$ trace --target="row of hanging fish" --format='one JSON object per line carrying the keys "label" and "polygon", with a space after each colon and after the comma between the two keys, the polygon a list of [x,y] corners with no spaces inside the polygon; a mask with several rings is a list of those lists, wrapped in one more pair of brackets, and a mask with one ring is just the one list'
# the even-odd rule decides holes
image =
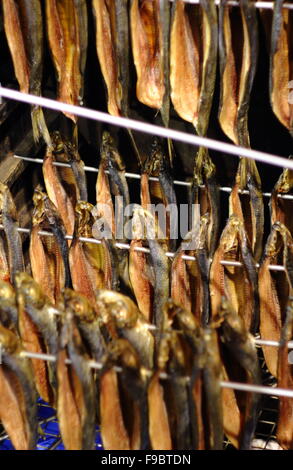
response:
{"label": "row of hanging fish", "polygon": [[[221,78],[220,93],[219,118],[222,129],[234,143],[249,147],[248,126],[248,115],[249,97],[257,65],[258,47],[258,33],[257,9],[253,0],[239,0],[239,7],[231,7],[226,0],[221,0],[217,10],[214,0],[200,0],[198,5],[191,5],[181,0],[117,0],[65,0],[61,1],[47,0],[43,3],[39,0],[3,0],[4,27],[18,83],[21,91],[38,95],[42,92],[45,42],[50,50],[58,85],[57,99],[69,104],[82,105],[84,91],[89,31],[89,15],[93,15],[95,28],[96,50],[107,93],[107,105],[109,113],[113,115],[130,116],[129,86],[133,84],[133,79],[130,75],[131,57],[134,63],[136,74],[136,95],[139,102],[161,112],[163,124],[168,127],[171,101],[179,117],[193,124],[198,135],[206,135],[214,90],[218,57]],[[270,95],[272,108],[279,120],[292,133],[293,120],[292,105],[288,99],[288,89],[292,74],[290,30],[291,11],[283,7],[284,0],[275,0],[273,13],[261,8],[261,17],[266,32],[270,59]],[[50,138],[41,108],[32,107],[32,120],[35,138],[43,137],[46,143],[50,144]],[[76,116],[65,114],[75,122]],[[249,170],[254,177],[254,167]],[[245,181],[242,177],[240,183],[242,187]]]}
{"label": "row of hanging fish", "polygon": [[[161,449],[222,448],[223,432],[237,448],[249,448],[256,425],[259,395],[219,387],[222,380],[260,384],[261,376],[252,335],[260,329],[262,338],[281,341],[281,348],[263,347],[268,367],[279,383],[290,387],[290,369],[285,359],[287,344],[285,338],[290,338],[292,235],[283,223],[288,212],[278,197],[280,183],[291,175],[285,170],[272,194],[272,228],[258,273],[250,242],[243,221],[236,215],[231,214],[219,240],[214,226],[219,227],[208,211],[200,217],[199,230],[191,230],[187,238],[195,244],[178,246],[168,230],[164,238],[158,220],[154,220],[158,238],[136,231],[139,221],[154,217],[147,210],[149,202],[161,200],[164,204],[177,202],[169,162],[162,145],[157,140],[141,174],[141,204],[136,205],[132,215],[132,233],[139,233],[139,238],[123,239],[124,244],[130,241],[130,251],[117,247],[115,237],[106,237],[102,229],[106,224],[111,235],[115,235],[116,218],[114,212],[113,197],[119,195],[122,205],[128,205],[130,199],[123,161],[110,134],[105,132],[102,139],[100,163],[96,186],[96,207],[88,202],[83,164],[75,147],[66,142],[57,131],[51,137],[54,147],[48,146],[43,165],[45,191],[40,185],[35,189],[29,252],[32,277],[26,274],[15,206],[8,188],[1,184],[1,261],[0,312],[4,338],[1,342],[4,360],[2,371],[10,373],[7,342],[13,341],[19,358],[22,350],[56,356],[57,364],[38,359],[24,359],[31,402],[37,391],[44,400],[56,407],[66,448],[92,448],[96,423],[100,422],[104,446],[109,449],[146,448]],[[281,397],[278,437],[283,448],[292,447],[291,401]],[[20,445],[13,434],[9,434],[16,448],[32,448],[33,429]],[[268,267],[272,264],[282,264],[286,271],[275,274]],[[94,373],[88,364],[90,359],[102,364]],[[221,260],[241,262],[241,266],[222,265]],[[9,433],[9,415],[0,418]],[[157,432],[157,421],[165,423],[161,434]],[[171,262],[165,252],[177,249]],[[56,161],[67,162],[69,167],[55,166]],[[22,426],[29,426],[24,413]],[[66,364],[65,359],[71,359],[72,365]],[[110,208],[104,214],[100,208]],[[215,214],[219,218],[219,205]],[[74,425],[76,436],[71,432]]]}

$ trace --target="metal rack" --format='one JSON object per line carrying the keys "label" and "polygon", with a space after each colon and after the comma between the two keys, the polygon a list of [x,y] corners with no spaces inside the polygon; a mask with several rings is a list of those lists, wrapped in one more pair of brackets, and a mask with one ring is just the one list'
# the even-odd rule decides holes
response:
{"label": "metal rack", "polygon": [[[15,90],[5,88],[0,86],[0,97],[40,106],[57,111],[69,113],[81,117],[125,128],[182,142],[196,146],[206,147],[224,154],[244,157],[275,166],[293,170],[293,161],[279,156],[242,147],[220,141],[150,124],[127,118],[114,116],[102,112],[87,108],[71,105],[47,98],[21,93]],[[278,406],[278,395],[293,398],[293,390],[287,390],[276,387],[276,381],[266,372],[267,376],[262,386],[251,385],[221,381],[221,386],[254,393],[259,393],[266,396],[263,407],[260,412],[255,439],[252,444],[252,449],[261,449],[278,448],[274,435]],[[40,400],[38,405],[40,410],[40,424],[45,434],[38,442],[38,449],[49,448],[41,444],[50,438],[49,449],[62,449],[62,444],[54,411],[45,403]],[[23,351],[23,356],[51,361],[57,360],[54,356]],[[262,345],[278,347],[280,343],[267,339],[255,338],[255,343],[258,347]],[[274,2],[255,2],[256,8],[267,9],[273,9]],[[14,155],[15,158],[34,163],[43,164],[42,159]],[[101,241],[94,238],[79,237],[80,242],[101,243]],[[192,184],[187,181],[174,180],[175,185],[188,187]],[[116,248],[129,250],[131,245],[117,242]],[[141,175],[134,173],[126,173],[127,178],[139,180]],[[241,266],[241,263],[222,260],[223,265]],[[284,266],[270,265],[270,269],[276,271],[284,271]],[[90,366],[96,369],[102,369],[102,364],[91,361]],[[84,166],[85,171],[97,173],[98,169],[94,167]],[[96,448],[101,450],[102,446],[98,429]],[[19,227],[19,232],[30,234],[30,229],[24,227]],[[289,200],[293,200],[293,195],[287,194],[277,196]],[[7,437],[4,433],[0,433],[0,447]],[[239,1],[228,1],[228,6],[239,6]],[[219,189],[225,193],[230,193],[233,188],[225,187]],[[283,7],[293,11],[293,4],[284,3]],[[69,164],[54,162],[56,166],[70,167]],[[149,253],[149,249],[136,247],[135,250]],[[40,231],[40,235],[52,236],[52,232]],[[185,0],[186,3],[199,4],[199,0]],[[184,255],[183,259],[195,261],[195,257]],[[293,341],[289,341],[287,349],[293,349]],[[175,253],[167,252],[165,256],[173,258]],[[264,197],[270,198],[272,193],[263,193]],[[161,379],[167,379],[168,375],[161,373]],[[150,181],[156,181],[159,179],[151,176]],[[215,0],[216,5],[220,5],[220,0]],[[241,194],[250,194],[245,189]],[[231,445],[226,440],[225,447]],[[66,239],[72,239],[72,236],[67,235]],[[121,371],[120,367],[116,367],[117,372]],[[268,427],[266,431],[262,431],[264,427]],[[263,359],[263,369],[265,364]]]}

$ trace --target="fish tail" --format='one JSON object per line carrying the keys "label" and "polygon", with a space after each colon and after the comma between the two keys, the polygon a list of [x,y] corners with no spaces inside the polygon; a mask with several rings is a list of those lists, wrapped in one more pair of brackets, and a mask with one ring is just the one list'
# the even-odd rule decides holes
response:
{"label": "fish tail", "polygon": [[33,106],[31,112],[31,116],[33,132],[33,136],[36,143],[38,143],[42,136],[48,146],[51,146],[51,140],[47,126],[45,120],[42,108],[38,106]]}

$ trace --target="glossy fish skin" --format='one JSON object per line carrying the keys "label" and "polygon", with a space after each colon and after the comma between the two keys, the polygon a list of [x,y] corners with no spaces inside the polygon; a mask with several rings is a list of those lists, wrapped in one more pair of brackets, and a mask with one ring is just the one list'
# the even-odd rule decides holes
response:
{"label": "glossy fish skin", "polygon": [[[61,219],[53,203],[51,202],[46,193],[43,192],[40,186],[38,186],[34,193],[33,199],[35,208],[33,214],[33,227],[35,231],[36,238],[40,236],[36,233],[41,229],[51,229],[53,233],[55,246],[53,247],[54,253],[53,257],[56,271],[53,276],[53,287],[56,300],[60,294],[61,289],[64,287],[69,287],[71,283],[68,254],[68,248],[65,228]],[[35,253],[36,269],[32,268],[34,278],[38,279],[40,275],[38,269],[37,257],[38,253]],[[30,251],[31,263],[34,256],[34,249],[35,247],[31,238]],[[42,240],[35,240],[42,244],[39,248],[43,249]],[[42,281],[38,282],[43,285]],[[48,243],[46,239],[44,243]]]}
{"label": "glossy fish skin", "polygon": [[[254,333],[256,332],[259,322],[259,306],[258,279],[255,264],[244,227],[242,222],[237,216],[230,216],[221,236],[220,242],[211,265],[210,279],[211,314],[213,318],[218,312],[221,305],[222,296],[226,296],[228,300],[232,304],[233,308],[244,320],[247,329]],[[235,261],[239,261],[244,265],[239,267],[229,266],[225,266],[221,264],[221,260]]]}
{"label": "glossy fish skin", "polygon": [[73,314],[81,335],[89,347],[92,358],[97,362],[102,361],[106,354],[106,344],[101,332],[100,326],[101,320],[97,317],[95,308],[88,300],[86,297],[70,289],[66,288],[63,292],[63,297],[65,309]]}
{"label": "glossy fish skin", "polygon": [[292,24],[292,13],[290,10],[283,8],[284,0],[276,0],[274,3],[272,26],[270,56],[270,97],[272,109],[279,120],[289,131],[293,137],[293,105],[288,98],[288,94],[290,91],[288,84],[293,80],[292,69],[292,32],[291,28]]}
{"label": "glossy fish skin", "polygon": [[[289,389],[293,389],[293,380],[292,365],[288,360],[288,354],[289,352],[287,342],[291,340],[293,336],[293,309],[292,298],[290,298],[287,308],[286,317],[283,328],[282,328],[278,358],[278,387]],[[293,429],[292,422],[293,424],[292,416],[293,414],[292,399],[284,397],[280,397],[279,414],[276,437],[280,445],[286,450],[292,450],[293,446]]]}
{"label": "glossy fish skin", "polygon": [[[271,233],[268,239],[259,272],[260,313],[260,331],[262,338],[280,341],[281,332],[285,319],[285,315],[288,299],[292,295],[293,281],[292,271],[293,265],[293,240],[287,228],[278,221],[273,225]],[[278,353],[277,348],[271,348],[263,346],[264,357],[269,370],[273,376],[277,377],[277,371]],[[272,264],[280,264],[284,266],[286,272],[274,273],[269,270],[268,266]]]}
{"label": "glossy fish skin", "polygon": [[17,271],[24,271],[24,262],[22,248],[22,241],[18,231],[18,220],[16,208],[11,194],[8,187],[4,184],[0,182],[0,216],[3,226],[7,244],[10,276],[10,281],[14,284],[15,275]]}
{"label": "glossy fish skin", "polygon": [[[146,321],[144,317],[132,300],[128,297],[117,292],[108,290],[101,290],[97,292],[97,304],[105,307],[110,318],[114,323],[120,337],[127,339],[136,350],[139,355],[142,365],[149,369],[153,369],[154,359],[154,338],[149,328],[150,324]],[[104,321],[109,321],[107,317]]]}
{"label": "glossy fish skin", "polygon": [[[220,123],[223,130],[230,139],[236,144],[249,147],[248,121],[248,111],[251,91],[256,69],[258,49],[257,22],[255,6],[251,0],[242,0],[240,3],[240,10],[237,18],[239,27],[242,31],[243,37],[243,43],[240,73],[237,76],[236,59],[236,55],[233,50],[232,44],[235,39],[232,30],[232,22],[230,16],[230,6],[227,5],[227,0],[222,0],[220,4],[219,13],[219,44],[221,87],[220,94],[219,119]],[[236,34],[240,35],[239,30]]]}
{"label": "glossy fish skin", "polygon": [[[25,46],[26,53],[29,66],[29,92],[34,95],[41,96],[41,91],[43,68],[43,42],[44,38],[42,16],[42,9],[40,0],[17,0],[20,14],[20,19]],[[32,120],[33,134],[37,143],[42,136],[47,145],[51,146],[51,140],[42,110],[39,106],[32,106],[31,116]]]}
{"label": "glossy fish skin", "polygon": [[[199,214],[193,212],[197,210],[197,204],[200,204],[201,217],[208,212],[209,218],[209,223],[207,235],[207,247],[210,259],[212,258],[216,248],[219,236],[220,218],[220,195],[219,188],[216,181],[216,171],[215,166],[212,161],[206,148],[200,148],[196,156],[190,196],[190,217],[193,224],[198,222],[196,218]],[[196,204],[193,208],[192,204]]]}
{"label": "glossy fish skin", "polygon": [[[247,330],[242,319],[235,313],[227,301],[223,299],[220,314],[220,318],[222,322],[221,329],[223,336],[223,343],[229,351],[229,355],[227,361],[232,360],[245,371],[247,383],[257,385],[261,385],[261,373],[254,341],[253,337]],[[254,435],[257,422],[259,405],[260,405],[260,396],[256,393],[247,393],[245,398],[242,396],[242,407],[244,407],[243,416],[243,420],[241,424],[241,433],[237,437],[239,448],[243,450],[249,450]],[[233,423],[233,415],[230,415],[230,419]],[[225,400],[224,402],[224,413],[225,411]],[[242,377],[241,372],[239,377]]]}
{"label": "glossy fish skin", "polygon": [[28,93],[29,91],[29,70],[21,27],[19,15],[15,0],[2,0],[3,7],[4,28],[14,67],[15,73],[21,92]]}
{"label": "glossy fish skin", "polygon": [[42,170],[43,168],[43,174],[46,190],[49,197],[59,212],[65,227],[67,234],[72,236],[74,229],[74,202],[68,194],[64,188],[58,169],[54,164],[56,160],[51,148],[47,148],[47,151],[44,160]]}
{"label": "glossy fish skin", "polygon": [[[40,351],[49,354],[56,355],[58,350],[58,342],[57,315],[60,313],[43,293],[39,285],[27,274],[23,272],[16,275],[16,290],[19,320],[19,326],[20,334],[27,349],[34,351],[34,348],[42,347]],[[35,371],[40,369],[40,375],[36,378],[38,389],[42,395],[47,394],[47,401],[54,403],[57,386],[56,379],[56,367],[55,363],[37,360],[33,361]],[[34,343],[34,333],[39,337],[39,344]],[[44,383],[45,389],[42,388]]]}
{"label": "glossy fish skin", "polygon": [[[117,339],[109,345],[109,354],[118,366],[122,367],[122,371],[120,377],[121,384],[125,391],[125,398],[128,403],[130,410],[132,425],[132,429],[129,433],[131,437],[131,448],[134,450],[145,450],[150,449],[149,422],[148,413],[148,401],[147,397],[148,381],[148,376],[141,367],[139,354],[127,339]],[[135,425],[138,421],[139,426]]]}
{"label": "glossy fish skin", "polygon": [[[81,94],[83,87],[82,67],[84,66],[85,31],[80,31],[86,21],[86,17],[84,13],[85,5],[76,9],[75,0],[64,0],[62,3],[55,0],[46,0],[46,19],[48,39],[53,62],[56,71],[58,86],[58,99],[63,102],[75,105],[81,104],[82,100]],[[76,122],[76,117],[69,113],[63,113],[69,118]],[[79,16],[82,11],[82,17]]]}
{"label": "glossy fish skin", "polygon": [[16,301],[16,295],[14,289],[10,283],[4,281],[0,281],[0,323],[5,327],[14,331],[17,331],[17,327],[18,317]]}
{"label": "glossy fish skin", "polygon": [[175,109],[180,117],[194,125],[199,135],[206,135],[214,91],[216,72],[218,35],[217,28],[217,12],[214,2],[207,0],[201,0],[199,5],[186,6],[182,0],[178,0],[174,3],[171,33],[170,72],[171,98]]}
{"label": "glossy fish skin", "polygon": [[137,76],[136,92],[138,100],[147,106],[157,109],[161,109],[165,92],[164,78],[163,47],[163,34],[160,25],[160,2],[156,0],[152,2],[142,2],[139,0],[132,0],[130,10],[130,19],[132,42],[132,50]]}
{"label": "glossy fish skin", "polygon": [[[192,313],[203,326],[209,322],[209,313],[210,309],[209,302],[209,263],[207,251],[207,234],[209,223],[209,217],[206,215],[201,217],[199,230],[195,229],[187,234],[185,238],[178,250],[174,258],[171,269],[171,296],[175,303]],[[194,256],[195,260],[189,261],[182,258],[183,255]]]}
{"label": "glossy fish skin", "polygon": [[[229,209],[230,215],[236,215],[243,221],[255,260],[259,261],[262,254],[262,246],[264,227],[264,213],[263,198],[261,188],[261,181],[255,162],[251,160],[241,158],[239,164],[234,185],[229,200]],[[239,194],[240,191],[247,187],[249,195],[243,194]]]}
{"label": "glossy fish skin", "polygon": [[5,240],[0,235],[0,277],[1,281],[9,281],[10,277],[9,266],[7,256],[7,251],[5,245]]}
{"label": "glossy fish skin", "polygon": [[[66,313],[63,317],[63,322],[61,330],[57,364],[58,391],[57,402],[57,413],[60,425],[61,434],[66,450],[93,450],[95,445],[95,420],[96,416],[95,389],[93,375],[89,365],[89,359],[84,349],[81,338],[71,313]],[[69,365],[64,364],[66,358],[70,359],[72,363]]]}
{"label": "glossy fish skin", "polygon": [[26,358],[20,356],[22,349],[19,340],[14,333],[0,325],[0,339],[2,363],[0,367],[1,398],[0,409],[0,418],[16,450],[31,450],[35,449],[37,441],[37,396],[34,383],[33,373],[30,361]]}
{"label": "glossy fish skin", "polygon": [[203,380],[204,394],[206,405],[206,414],[208,418],[208,448],[211,450],[222,450],[223,446],[223,438],[224,434],[223,423],[223,416],[222,393],[220,382],[222,379],[222,368],[216,330],[209,326],[204,328],[203,333],[203,337],[205,345],[205,355],[203,371]]}
{"label": "glossy fish skin", "polygon": [[[166,214],[166,221],[162,227],[158,226],[158,230],[162,230],[162,239],[167,238],[170,251],[176,250],[175,232],[177,219],[175,219],[177,212],[175,216],[174,210],[177,206],[176,195],[170,166],[168,158],[164,153],[162,145],[157,138],[155,138],[152,146],[152,150],[151,154],[144,163],[143,173],[147,174],[148,183],[149,187],[148,191],[151,199],[144,204],[144,199],[146,195],[142,194],[141,201],[143,206],[146,210],[151,211],[151,209],[147,204],[163,204],[168,210]],[[156,177],[159,179],[159,183],[148,180],[151,177]],[[140,192],[144,191],[143,184]]]}
{"label": "glossy fish skin", "polygon": [[[114,266],[114,262],[112,252],[109,241],[103,238],[101,234],[97,232],[94,225],[95,221],[93,214],[94,207],[91,204],[84,201],[79,201],[76,207],[76,218],[74,238],[69,251],[69,258],[72,280],[74,289],[80,293],[86,296],[89,300],[95,304],[95,293],[97,289],[107,288],[111,289],[115,281]],[[97,244],[79,241],[79,237],[92,237],[93,235],[101,240],[101,244]]]}
{"label": "glossy fish skin", "polygon": [[191,419],[189,409],[189,396],[188,384],[186,378],[186,369],[187,365],[184,348],[182,342],[178,333],[170,330],[165,330],[159,345],[158,356],[158,365],[160,370],[166,371],[169,377],[164,386],[171,433],[172,437],[173,447],[178,450],[192,450]]}
{"label": "glossy fish skin", "polygon": [[290,216],[290,202],[292,202],[277,196],[285,195],[292,192],[293,186],[293,174],[292,170],[284,169],[273,189],[270,201],[271,222],[271,226],[273,226],[275,222],[280,222],[286,226],[289,230],[292,236],[293,234],[293,228],[292,219]]}

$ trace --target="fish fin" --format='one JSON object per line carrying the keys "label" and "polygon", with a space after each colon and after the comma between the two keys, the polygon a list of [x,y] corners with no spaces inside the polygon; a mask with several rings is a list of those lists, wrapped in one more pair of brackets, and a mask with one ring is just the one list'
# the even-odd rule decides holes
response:
{"label": "fish fin", "polygon": [[33,133],[34,139],[37,144],[42,136],[44,140],[48,146],[52,146],[51,140],[44,116],[43,111],[39,106],[33,106],[32,109],[31,114]]}

